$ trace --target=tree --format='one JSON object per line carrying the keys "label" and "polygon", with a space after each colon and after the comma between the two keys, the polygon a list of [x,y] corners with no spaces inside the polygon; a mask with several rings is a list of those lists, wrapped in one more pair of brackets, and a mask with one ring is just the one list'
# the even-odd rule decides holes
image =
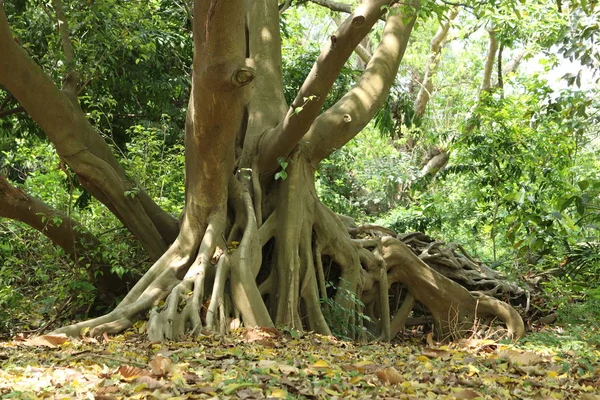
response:
{"label": "tree", "polygon": [[[482,292],[471,292],[455,280],[476,283],[478,275],[499,283],[499,275],[458,253],[455,245],[446,246],[419,235],[398,236],[386,228],[375,226],[356,227],[353,222],[332,212],[317,197],[314,184],[315,170],[321,161],[360,132],[386,101],[416,21],[432,4],[364,0],[340,25],[322,51],[290,106],[285,103],[283,86],[278,2],[232,0],[227,2],[195,0],[193,8],[193,38],[194,50],[191,91],[185,127],[185,208],[179,222],[164,211],[130,179],[110,148],[86,118],[77,97],[81,84],[67,20],[60,0],[53,1],[67,68],[61,90],[13,38],[3,6],[0,10],[0,81],[51,140],[62,160],[73,170],[84,188],[108,207],[139,240],[155,263],[110,314],[58,330],[74,336],[89,328],[92,335],[122,331],[149,312],[148,335],[153,339],[173,339],[205,329],[227,331],[230,322],[238,318],[247,326],[287,326],[330,334],[331,329],[324,315],[322,302],[350,311],[334,322],[359,327],[366,313],[368,329],[387,341],[402,325],[416,299],[432,313],[436,333],[443,337],[470,329],[476,318],[497,317],[506,323],[509,335],[518,337],[524,333],[522,318],[510,305]],[[381,18],[386,19],[381,37],[356,85],[326,111],[321,110],[336,77],[355,49]],[[399,312],[390,311],[389,288],[400,282],[410,290]],[[424,250],[419,257],[400,239]],[[507,284],[502,294],[523,293]]]}

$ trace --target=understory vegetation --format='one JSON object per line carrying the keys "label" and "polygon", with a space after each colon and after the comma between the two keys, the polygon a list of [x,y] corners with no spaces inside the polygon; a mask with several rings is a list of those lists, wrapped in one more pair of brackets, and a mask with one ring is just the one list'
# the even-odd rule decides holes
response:
{"label": "understory vegetation", "polygon": [[[233,262],[250,257],[242,253],[247,239],[245,228],[255,217],[263,227],[297,197],[310,200],[297,210],[300,220],[294,222],[292,213],[251,250],[262,256],[254,275],[269,315],[286,314],[275,302],[282,285],[267,285],[274,274],[263,265],[287,262],[283,242],[299,237],[290,253],[309,264],[298,267],[314,271],[315,301],[293,299],[299,314],[288,318],[291,329],[319,327],[342,339],[386,340],[438,330],[443,339],[458,339],[467,330],[472,337],[497,338],[487,321],[445,322],[443,330],[418,295],[414,299],[402,276],[407,253],[465,288],[464,293],[481,293],[516,308],[533,342],[558,346],[565,353],[600,345],[600,117],[598,31],[600,11],[594,2],[534,2],[501,2],[487,6],[472,1],[455,8],[444,2],[422,2],[420,9],[398,20],[416,19],[402,62],[381,107],[360,132],[320,160],[300,164],[309,158],[293,147],[255,177],[255,161],[248,163],[244,139],[233,135],[239,148],[224,168],[235,167],[236,183],[226,182],[231,198],[225,196],[222,226],[228,226],[204,249],[206,238],[193,248],[208,255],[204,263],[220,266],[216,248]],[[168,215],[160,236],[166,245],[155,253],[128,219],[116,202],[97,192],[71,159],[57,153],[57,146],[9,88],[0,69],[0,198],[16,192],[42,200],[48,210],[34,212],[38,225],[10,215],[8,202],[1,203],[0,222],[0,336],[7,339],[19,333],[42,334],[79,321],[109,313],[156,262],[176,236],[190,204],[189,138],[185,138],[193,59],[191,1],[120,2],[104,0],[84,6],[75,1],[0,1],[6,15],[3,29],[57,86],[67,86],[75,70],[79,75],[75,97],[86,120],[122,165],[125,201],[153,202]],[[348,14],[325,1],[286,1],[279,5],[283,89],[280,94],[291,107],[288,119],[305,115],[319,102],[316,112],[333,110],[358,86],[385,33],[382,20],[361,40],[356,52],[341,64],[339,73],[324,97],[301,95],[314,62]],[[216,331],[239,327],[240,313],[226,296],[215,306],[207,293],[197,305],[202,323],[217,309]],[[339,249],[355,248],[367,280],[346,282]],[[43,232],[68,226],[78,243],[63,247]],[[276,125],[245,109],[238,116],[244,129],[259,124]],[[214,268],[214,287],[227,292],[232,284]],[[325,251],[339,231],[351,245]],[[64,44],[63,13],[69,22],[71,47]],[[388,276],[368,280],[386,262]],[[320,227],[336,216],[334,233]],[[213,223],[205,223],[194,235],[204,236]],[[297,183],[307,186],[305,196],[296,195]],[[377,285],[385,286],[384,299],[377,299]],[[170,308],[168,298],[155,302],[158,307]],[[277,240],[284,223],[289,235]],[[317,303],[321,309],[316,317],[310,309]],[[353,10],[359,2],[342,1]],[[253,237],[263,239],[258,226]],[[306,237],[288,232],[307,231]]]}

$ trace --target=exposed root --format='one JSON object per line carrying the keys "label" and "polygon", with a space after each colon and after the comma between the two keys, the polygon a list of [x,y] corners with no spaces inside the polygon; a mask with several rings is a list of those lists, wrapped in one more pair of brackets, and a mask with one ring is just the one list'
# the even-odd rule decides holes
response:
{"label": "exposed root", "polygon": [[398,281],[405,285],[413,296],[432,313],[437,336],[442,338],[459,335],[469,331],[476,318],[495,317],[505,323],[510,337],[521,337],[524,333],[524,326],[521,318],[511,306],[499,300],[478,293],[474,295],[462,286],[429,267],[407,247],[397,239],[387,236],[381,239],[383,247],[382,254],[389,268],[390,282]]}
{"label": "exposed root", "polygon": [[345,336],[360,338],[363,334],[363,325],[375,339],[389,341],[406,326],[424,318],[420,323],[432,323],[438,338],[458,337],[470,331],[479,318],[497,318],[506,325],[509,337],[521,337],[524,332],[523,321],[515,309],[501,300],[518,304],[527,299],[527,292],[516,285],[505,282],[501,275],[473,259],[458,245],[435,241],[423,234],[413,233],[398,236],[391,230],[376,225],[356,226],[349,218],[341,218],[318,201],[313,185],[313,171],[295,155],[287,181],[277,183],[274,192],[276,199],[271,208],[262,205],[259,177],[232,176],[228,186],[227,214],[223,209],[213,210],[206,218],[185,214],[179,237],[130,292],[114,311],[102,317],[63,328],[60,332],[76,335],[89,328],[91,335],[123,331],[148,313],[148,335],[151,340],[178,340],[187,335],[196,335],[205,330],[227,332],[232,322],[241,320],[246,326],[263,326],[284,325],[298,329],[307,329],[329,335],[334,327],[343,327]]}

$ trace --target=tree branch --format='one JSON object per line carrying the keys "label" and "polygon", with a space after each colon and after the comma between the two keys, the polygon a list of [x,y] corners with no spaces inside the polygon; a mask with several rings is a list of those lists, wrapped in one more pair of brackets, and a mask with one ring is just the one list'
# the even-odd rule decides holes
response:
{"label": "tree branch", "polygon": [[261,172],[270,171],[276,168],[276,161],[278,157],[288,155],[306,133],[315,119],[319,114],[326,99],[327,95],[345,63],[359,43],[365,37],[382,14],[382,8],[389,4],[389,0],[364,0],[358,7],[342,24],[339,28],[330,38],[330,42],[325,46],[290,107],[285,118],[277,128],[267,133],[261,143]]}
{"label": "tree branch", "polygon": [[364,128],[385,101],[395,78],[401,60],[406,49],[409,37],[416,19],[416,11],[407,11],[407,6],[403,7],[404,14],[399,7],[395,6],[387,18],[381,40],[364,72],[356,85],[333,106],[315,120],[303,141],[311,151],[313,163],[317,163],[336,149],[342,146]]}
{"label": "tree branch", "polygon": [[352,13],[351,5],[338,2],[331,0],[308,0],[313,3],[324,7],[336,12]]}
{"label": "tree branch", "polygon": [[488,51],[484,71],[483,78],[480,90],[482,92],[491,90],[491,78],[498,48],[498,44],[495,31],[493,28],[489,28],[488,31],[489,36],[489,40]]}
{"label": "tree branch", "polygon": [[79,84],[80,76],[75,65],[75,55],[69,32],[69,27],[61,0],[51,0],[56,14],[59,34],[60,33],[62,47],[66,62],[67,74],[63,83],[63,91],[67,93],[72,100],[75,100],[77,96],[77,85]]}
{"label": "tree branch", "polygon": [[17,107],[12,109],[0,111],[0,118],[25,111],[25,109],[21,106]]}
{"label": "tree branch", "polygon": [[87,267],[90,279],[105,297],[114,297],[125,286],[123,280],[110,271],[110,266],[90,256],[90,250],[100,248],[101,244],[95,236],[79,223],[67,215],[52,208],[39,199],[29,195],[22,190],[12,186],[4,176],[0,175],[0,217],[8,218],[22,222],[37,230],[46,236],[56,245],[62,248],[76,262]]}
{"label": "tree branch", "polygon": [[[360,42],[355,49],[354,51],[362,61],[365,65],[369,62],[372,55],[370,51],[364,46]],[[341,19],[336,16],[331,16],[332,20],[335,22],[338,29],[342,22]],[[368,41],[368,36],[364,36],[366,37],[361,41],[363,42]]]}
{"label": "tree branch", "polygon": [[227,206],[228,184],[234,166],[236,136],[241,128],[244,102],[244,87],[254,79],[255,73],[253,69],[246,67],[245,5],[243,0],[230,0],[226,2],[215,0],[207,1],[195,0],[193,14],[194,21],[193,30],[194,48],[191,97],[186,126],[185,149],[186,165],[186,208],[182,225],[182,232],[189,222],[189,229],[198,230],[197,222],[192,219],[204,220],[219,207]]}
{"label": "tree branch", "polygon": [[0,53],[2,57],[0,64],[0,82],[18,101],[54,144],[58,153],[76,173],[83,186],[110,209],[139,240],[152,258],[158,258],[166,248],[165,242],[170,242],[177,231],[177,221],[152,201],[142,189],[134,198],[125,196],[125,192],[136,186],[126,175],[123,169],[106,143],[86,118],[77,101],[58,89],[54,83],[13,39],[4,10],[0,6]]}
{"label": "tree branch", "polygon": [[416,119],[421,119],[425,113],[426,107],[433,89],[433,78],[436,72],[439,57],[445,40],[449,31],[451,23],[456,17],[458,13],[458,9],[456,8],[449,12],[445,23],[438,29],[431,42],[430,53],[423,79],[423,83],[420,88],[414,106]]}

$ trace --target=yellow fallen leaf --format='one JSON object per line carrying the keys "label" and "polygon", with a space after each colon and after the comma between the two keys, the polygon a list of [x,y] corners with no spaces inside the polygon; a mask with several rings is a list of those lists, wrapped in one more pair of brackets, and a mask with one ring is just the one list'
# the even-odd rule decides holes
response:
{"label": "yellow fallen leaf", "polygon": [[286,398],[287,396],[287,391],[286,391],[282,389],[275,389],[271,391],[270,397],[275,398]]}
{"label": "yellow fallen leaf", "polygon": [[550,378],[557,378],[558,376],[558,372],[556,371],[548,371],[547,376]]}
{"label": "yellow fallen leaf", "polygon": [[315,368],[328,368],[329,366],[329,365],[326,361],[322,360],[319,360],[313,364],[312,367]]}

